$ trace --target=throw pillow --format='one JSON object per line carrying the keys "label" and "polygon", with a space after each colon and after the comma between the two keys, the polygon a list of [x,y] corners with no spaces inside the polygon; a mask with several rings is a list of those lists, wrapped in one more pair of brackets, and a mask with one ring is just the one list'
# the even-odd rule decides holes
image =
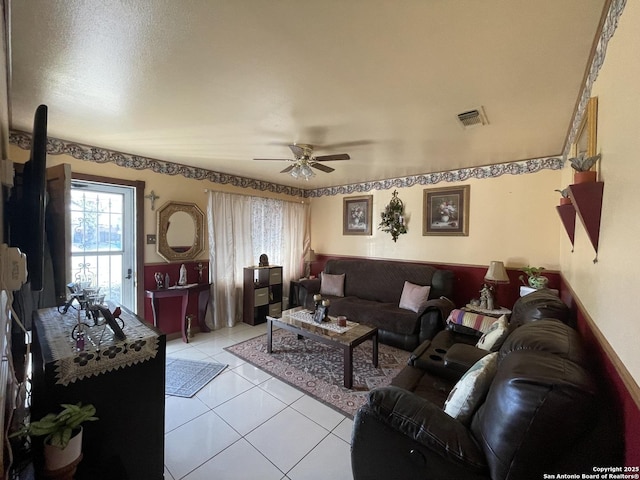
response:
{"label": "throw pillow", "polygon": [[462,310],[453,309],[447,319],[447,323],[459,324],[484,333],[488,330],[495,320],[495,317],[491,317],[473,313]]}
{"label": "throw pillow", "polygon": [[508,323],[506,315],[502,315],[499,319],[495,321],[484,335],[479,340],[475,347],[488,351],[493,351],[498,350],[504,341],[508,332]]}
{"label": "throw pillow", "polygon": [[321,282],[320,295],[329,295],[333,296],[344,297],[344,284],[345,274],[341,274],[337,275],[333,274],[327,274],[321,271]]}
{"label": "throw pillow", "polygon": [[429,298],[430,286],[424,286],[418,285],[405,281],[399,304],[399,308],[406,309],[417,313],[425,306]]}
{"label": "throw pillow", "polygon": [[486,355],[475,363],[463,376],[456,384],[450,393],[444,405],[444,412],[466,425],[470,423],[473,415],[484,399],[492,382],[497,370],[497,352]]}

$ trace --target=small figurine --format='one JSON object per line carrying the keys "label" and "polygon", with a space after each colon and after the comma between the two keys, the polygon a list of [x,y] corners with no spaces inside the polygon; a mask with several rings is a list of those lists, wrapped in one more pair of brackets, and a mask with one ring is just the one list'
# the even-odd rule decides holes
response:
{"label": "small figurine", "polygon": [[157,289],[162,289],[164,285],[163,280],[163,276],[160,272],[156,272],[154,275],[154,276],[156,283]]}
{"label": "small figurine", "polygon": [[205,266],[201,263],[203,262],[199,262],[196,267],[193,268],[198,272],[198,283],[201,283],[203,279],[203,271],[205,268]]}
{"label": "small figurine", "polygon": [[483,284],[483,286],[481,290],[480,291],[480,308],[483,309],[487,309],[489,291],[489,287],[485,284]]}
{"label": "small figurine", "polygon": [[487,299],[487,309],[490,310],[494,310],[495,306],[494,305],[494,299],[492,295],[490,293]]}
{"label": "small figurine", "polygon": [[186,285],[187,283],[187,275],[186,268],[184,264],[182,264],[180,268],[180,274],[179,276],[178,285]]}
{"label": "small figurine", "polygon": [[485,284],[483,284],[483,287],[480,292],[481,294],[480,308],[485,309],[494,310],[494,298],[493,296],[492,287]]}

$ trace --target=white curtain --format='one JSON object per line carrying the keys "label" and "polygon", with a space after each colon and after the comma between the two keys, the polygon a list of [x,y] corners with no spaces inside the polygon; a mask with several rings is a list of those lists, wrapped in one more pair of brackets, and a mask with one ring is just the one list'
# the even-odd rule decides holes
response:
{"label": "white curtain", "polygon": [[267,253],[270,265],[283,265],[283,278],[284,296],[289,296],[289,280],[299,279],[304,273],[305,265],[305,256],[309,249],[310,239],[309,219],[310,213],[309,205],[278,200],[222,193],[210,191],[207,216],[209,241],[210,272],[212,285],[213,311],[213,319],[207,318],[210,327],[214,329],[232,325],[242,321],[243,267],[257,265],[260,254]]}
{"label": "white curtain", "polygon": [[264,252],[268,257],[270,265],[282,265],[284,260],[283,255],[283,207],[286,202],[280,200],[258,197],[251,197],[252,211],[252,232],[253,254],[256,264],[259,257]]}
{"label": "white curtain", "polygon": [[251,225],[251,197],[211,191],[209,195],[208,209],[207,213],[209,248],[212,304],[213,313],[210,327],[215,329],[232,325],[242,321],[243,268],[255,263],[252,258]]}
{"label": "white curtain", "polygon": [[291,293],[289,290],[289,284],[290,280],[298,280],[305,274],[305,259],[310,248],[310,230],[309,225],[310,209],[308,204],[284,202],[283,209],[283,259],[284,295],[288,297]]}

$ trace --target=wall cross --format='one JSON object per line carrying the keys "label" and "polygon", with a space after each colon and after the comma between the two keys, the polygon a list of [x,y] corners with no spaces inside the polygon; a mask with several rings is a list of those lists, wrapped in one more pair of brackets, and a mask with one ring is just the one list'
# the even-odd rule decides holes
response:
{"label": "wall cross", "polygon": [[145,197],[143,197],[151,200],[151,210],[153,211],[155,208],[155,200],[160,198],[159,196],[155,195],[154,191],[152,190],[149,195],[145,195]]}

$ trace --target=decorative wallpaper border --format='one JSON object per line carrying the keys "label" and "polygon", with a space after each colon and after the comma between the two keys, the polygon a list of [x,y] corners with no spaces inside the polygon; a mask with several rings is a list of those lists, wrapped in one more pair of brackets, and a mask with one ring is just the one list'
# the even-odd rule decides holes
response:
{"label": "decorative wallpaper border", "polygon": [[[545,169],[559,170],[564,166],[564,160],[557,158],[541,158],[501,164],[410,176],[385,180],[314,189],[304,189],[272,183],[245,177],[237,176],[160,160],[89,146],[49,137],[47,141],[47,153],[51,155],[67,154],[76,159],[98,163],[114,163],[119,166],[139,170],[149,169],[157,173],[171,175],[181,175],[187,178],[197,180],[206,180],[216,183],[306,198],[337,195],[407,187],[415,185],[431,185],[443,182],[456,182],[474,178],[483,179],[497,177],[506,174],[518,175],[532,173]],[[9,138],[9,142],[25,150],[31,149],[31,135],[25,132],[11,130]]]}
{"label": "decorative wallpaper border", "polygon": [[[160,174],[173,175],[181,175],[187,178],[197,180],[206,180],[219,184],[232,185],[232,186],[295,196],[306,197],[306,190],[295,187],[286,186],[245,177],[232,175],[151,158],[129,154],[48,137],[47,142],[47,153],[51,155],[58,155],[67,154],[76,159],[98,163],[113,163],[122,167],[140,170],[148,169]],[[9,136],[9,142],[25,150],[31,150],[31,134],[25,132],[11,130]]]}
{"label": "decorative wallpaper border", "polygon": [[443,172],[415,175],[391,179],[310,190],[306,191],[307,197],[318,197],[328,195],[348,194],[366,192],[373,190],[388,190],[394,188],[405,188],[417,185],[432,185],[442,182],[459,182],[473,178],[480,179],[495,178],[506,174],[519,175],[533,173],[546,169],[558,170],[563,168],[565,160],[558,158],[540,158],[503,164],[496,164],[483,167],[468,168]]}
{"label": "decorative wallpaper border", "polygon": [[572,144],[574,143],[590,97],[593,85],[597,78],[605,59],[607,46],[609,41],[613,36],[623,11],[626,4],[626,0],[612,0],[606,17],[600,35],[583,89],[581,95],[580,100],[565,146],[563,153],[564,159],[568,155]]}
{"label": "decorative wallpaper border", "polygon": [[[149,169],[157,173],[172,175],[181,175],[189,179],[206,180],[219,184],[308,198],[346,194],[410,187],[416,185],[432,185],[442,182],[458,182],[473,178],[479,179],[494,178],[506,174],[518,175],[534,173],[544,169],[561,170],[570,148],[575,139],[589,99],[593,85],[604,62],[607,46],[617,27],[619,19],[626,4],[626,0],[612,0],[600,36],[589,71],[565,146],[562,158],[540,158],[487,166],[434,173],[423,174],[377,181],[313,189],[305,189],[278,184],[150,158],[128,154],[53,138],[47,139],[47,153],[53,155],[67,154],[79,160],[90,161],[98,163],[114,163],[119,166],[140,170]],[[31,144],[31,134],[19,131],[10,131],[9,142],[29,151]]]}

